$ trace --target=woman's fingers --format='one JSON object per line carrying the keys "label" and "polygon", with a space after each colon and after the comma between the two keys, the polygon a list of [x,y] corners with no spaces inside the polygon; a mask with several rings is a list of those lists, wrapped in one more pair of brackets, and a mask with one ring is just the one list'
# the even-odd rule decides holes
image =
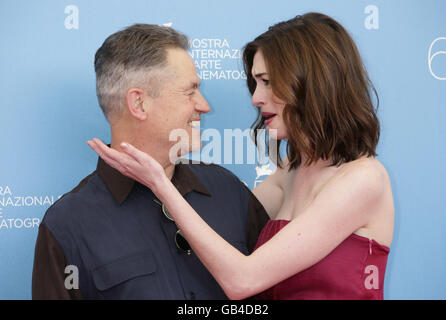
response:
{"label": "woman's fingers", "polygon": [[105,162],[126,176],[143,184],[150,188],[157,181],[163,178],[165,174],[164,168],[154,158],[131,145],[127,143],[122,143],[121,146],[122,152],[111,148],[104,144],[101,140],[95,138],[87,142],[87,143]]}
{"label": "woman's fingers", "polygon": [[141,164],[145,162],[150,157],[148,154],[141,151],[130,144],[125,142],[123,142],[122,144],[121,142],[121,147],[124,153],[125,153],[134,159]]}
{"label": "woman's fingers", "polygon": [[118,161],[114,160],[113,157],[108,156],[107,150],[105,150],[98,144],[94,141],[88,141],[87,143],[103,160],[116,169],[120,166]]}
{"label": "woman's fingers", "polygon": [[156,170],[152,172],[154,172],[158,171],[164,173],[164,170],[158,161],[157,161],[152,157],[148,154],[140,150],[128,143],[123,143],[122,142],[121,147],[125,153],[137,161],[142,167],[146,167],[147,169]]}
{"label": "woman's fingers", "polygon": [[96,138],[95,137],[92,141],[95,145],[96,146],[95,151],[102,157],[106,157],[115,161],[119,161],[119,157],[120,153],[118,151],[111,148],[106,145],[100,140]]}
{"label": "woman's fingers", "polygon": [[121,146],[123,152],[120,152],[105,145],[100,139],[94,138],[93,141],[97,146],[100,150],[102,154],[107,156],[107,157],[124,165],[128,164],[133,162],[128,160],[134,160],[140,163],[142,159],[148,155],[144,153],[127,143],[122,143]]}
{"label": "woman's fingers", "polygon": [[134,179],[134,177],[129,169],[133,165],[137,162],[124,154],[105,145],[98,139],[94,139],[86,143],[108,164],[112,167],[119,171],[123,174],[128,176]]}

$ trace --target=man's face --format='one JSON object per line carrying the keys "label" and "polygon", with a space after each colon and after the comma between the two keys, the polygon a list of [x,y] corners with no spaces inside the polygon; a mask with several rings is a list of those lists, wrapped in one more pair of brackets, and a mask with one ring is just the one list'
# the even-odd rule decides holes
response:
{"label": "man's face", "polygon": [[186,152],[185,153],[199,151],[201,147],[200,130],[200,114],[209,112],[210,108],[207,102],[201,94],[199,90],[200,83],[197,74],[194,63],[190,56],[185,50],[176,48],[167,49],[167,60],[166,73],[170,74],[162,85],[160,95],[152,100],[153,106],[149,115],[152,135],[151,139],[157,139],[169,149],[178,143],[177,141],[169,141],[170,136],[178,137],[177,131],[185,136],[182,140],[181,145]]}

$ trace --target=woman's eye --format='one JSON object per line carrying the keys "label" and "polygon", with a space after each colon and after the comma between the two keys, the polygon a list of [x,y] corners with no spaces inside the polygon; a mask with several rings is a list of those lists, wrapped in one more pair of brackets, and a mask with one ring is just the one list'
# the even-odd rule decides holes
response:
{"label": "woman's eye", "polygon": [[265,85],[269,85],[269,80],[265,79],[262,79],[262,81]]}

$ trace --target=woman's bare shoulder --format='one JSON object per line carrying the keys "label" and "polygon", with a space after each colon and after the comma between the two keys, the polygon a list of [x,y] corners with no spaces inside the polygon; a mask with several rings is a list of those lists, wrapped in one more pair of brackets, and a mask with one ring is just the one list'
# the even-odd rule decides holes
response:
{"label": "woman's bare shoulder", "polygon": [[348,175],[352,177],[373,177],[378,179],[384,183],[388,178],[388,174],[386,169],[382,163],[377,159],[373,157],[363,157],[356,160],[348,162],[343,164],[338,173],[340,175]]}
{"label": "woman's bare shoulder", "polygon": [[360,198],[364,200],[372,198],[378,199],[383,197],[383,195],[390,191],[390,179],[386,169],[382,163],[378,159],[371,157],[362,157],[362,158],[342,164],[340,169],[336,173],[329,181],[332,186],[338,185],[338,187],[345,186],[339,189],[350,193],[353,188],[364,196]]}

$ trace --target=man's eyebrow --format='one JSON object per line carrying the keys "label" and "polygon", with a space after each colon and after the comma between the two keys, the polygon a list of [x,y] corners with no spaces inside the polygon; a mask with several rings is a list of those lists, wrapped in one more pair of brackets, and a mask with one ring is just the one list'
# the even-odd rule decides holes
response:
{"label": "man's eyebrow", "polygon": [[194,82],[190,82],[188,86],[186,86],[186,90],[193,89],[198,89],[200,86],[201,84],[198,80],[197,82],[193,81]]}

